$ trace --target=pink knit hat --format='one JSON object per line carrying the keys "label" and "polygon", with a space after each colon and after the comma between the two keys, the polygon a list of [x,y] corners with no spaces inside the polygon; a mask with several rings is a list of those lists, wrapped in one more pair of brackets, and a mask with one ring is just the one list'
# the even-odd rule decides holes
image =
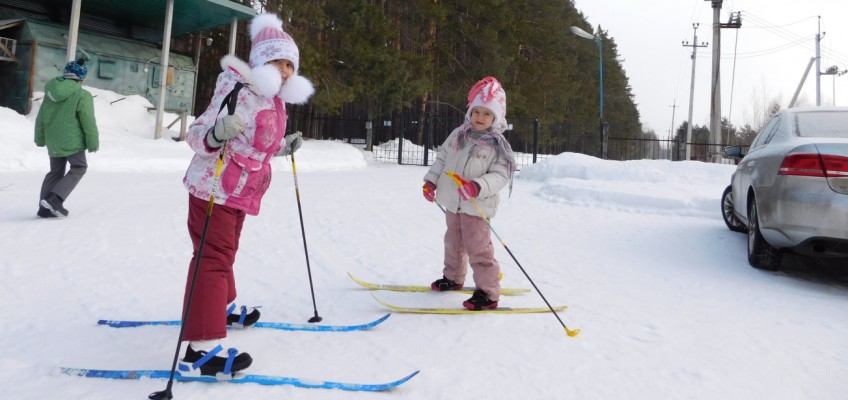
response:
{"label": "pink knit hat", "polygon": [[498,128],[506,129],[507,123],[505,118],[506,110],[506,94],[500,82],[495,78],[490,76],[482,79],[475,84],[470,91],[467,98],[468,104],[466,119],[470,119],[472,109],[475,107],[483,107],[488,109],[495,114],[495,120],[492,127],[497,131],[504,131]]}
{"label": "pink knit hat", "polygon": [[299,66],[299,51],[296,44],[290,35],[283,31],[283,22],[274,14],[260,14],[253,18],[250,28],[251,33],[252,45],[249,58],[250,66],[253,68],[261,66],[270,61],[281,59],[290,60],[294,66],[295,74],[298,70]]}

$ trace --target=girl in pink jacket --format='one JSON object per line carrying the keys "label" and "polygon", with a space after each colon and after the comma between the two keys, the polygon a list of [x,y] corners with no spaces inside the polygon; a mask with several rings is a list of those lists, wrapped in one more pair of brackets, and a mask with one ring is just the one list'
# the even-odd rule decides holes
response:
{"label": "girl in pink jacket", "polygon": [[[427,201],[436,201],[445,208],[447,229],[444,239],[444,262],[443,277],[433,282],[430,287],[436,291],[456,290],[462,288],[466,278],[467,268],[470,262],[476,289],[471,298],[462,303],[466,308],[472,310],[497,309],[500,293],[500,266],[495,258],[487,221],[479,216],[480,211],[490,220],[495,215],[499,201],[499,192],[511,182],[516,167],[513,152],[503,133],[508,126],[505,118],[506,108],[506,95],[500,83],[494,77],[486,77],[475,84],[468,94],[468,110],[463,124],[451,133],[440,148],[436,159],[424,178],[423,194]],[[458,186],[448,172],[454,173],[463,178],[462,186]]]}
{"label": "girl in pink jacket", "polygon": [[[220,372],[235,372],[247,368],[252,362],[250,355],[233,349],[223,352],[219,341],[226,336],[228,325],[249,326],[259,320],[259,311],[253,308],[235,306],[236,290],[233,267],[245,216],[259,214],[261,200],[270,183],[271,173],[270,161],[273,156],[285,155],[297,149],[301,141],[299,135],[286,135],[286,103],[304,104],[314,91],[311,82],[298,75],[299,52],[296,43],[282,28],[282,22],[274,14],[263,14],[254,18],[250,25],[252,45],[248,64],[231,55],[225,56],[221,62],[223,71],[218,77],[213,98],[205,112],[193,122],[187,134],[187,142],[195,152],[183,181],[189,193],[188,229],[194,246],[194,255],[189,268],[183,307],[187,304],[191,282],[210,197],[214,194],[214,203],[191,303],[182,340],[189,341],[179,369],[182,374],[214,375]],[[228,115],[227,108],[222,106],[225,97],[232,92],[237,82],[244,86],[238,92],[234,115]],[[220,151],[225,152],[220,178],[214,177]]]}

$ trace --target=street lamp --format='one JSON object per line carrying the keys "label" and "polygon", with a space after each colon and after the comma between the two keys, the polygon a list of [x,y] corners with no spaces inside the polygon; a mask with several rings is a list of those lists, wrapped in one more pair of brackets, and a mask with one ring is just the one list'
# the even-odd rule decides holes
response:
{"label": "street lamp", "polygon": [[570,29],[572,33],[583,38],[592,40],[597,44],[599,55],[599,105],[600,109],[599,114],[600,118],[599,123],[599,131],[601,144],[600,149],[602,159],[607,159],[606,136],[604,118],[604,105],[603,82],[603,57],[602,42],[600,37],[589,33],[576,26],[571,26]]}

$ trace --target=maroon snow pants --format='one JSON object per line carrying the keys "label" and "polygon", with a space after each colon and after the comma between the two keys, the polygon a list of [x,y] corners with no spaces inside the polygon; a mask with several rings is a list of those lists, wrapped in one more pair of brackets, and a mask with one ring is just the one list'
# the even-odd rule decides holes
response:
{"label": "maroon snow pants", "polygon": [[501,289],[499,280],[500,270],[499,264],[494,255],[494,250],[488,225],[485,220],[479,217],[461,213],[446,212],[446,220],[447,228],[444,240],[444,266],[443,273],[445,277],[459,283],[465,283],[468,264],[470,263],[473,273],[473,279],[476,287],[486,292],[491,300],[498,301]]}
{"label": "maroon snow pants", "polygon": [[[220,339],[226,337],[226,306],[236,299],[236,289],[233,268],[241,232],[246,212],[215,203],[212,211],[203,251],[201,256],[197,278],[182,340],[191,341]],[[189,267],[184,298],[184,311],[188,297],[208,208],[209,202],[189,194],[188,229],[194,248],[193,256]]]}

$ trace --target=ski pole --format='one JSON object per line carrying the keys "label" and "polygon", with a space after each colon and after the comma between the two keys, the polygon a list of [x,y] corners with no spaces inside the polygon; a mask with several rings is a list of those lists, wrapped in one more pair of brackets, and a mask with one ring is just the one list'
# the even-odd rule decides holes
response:
{"label": "ski pole", "polygon": [[302,212],[299,190],[294,153],[293,151],[291,154],[293,176],[294,178],[295,190],[299,215],[305,255],[313,306],[314,316],[307,321],[311,323],[321,322],[322,318],[318,314],[312,277],[311,272],[304,226]]}
{"label": "ski pole", "polygon": [[[172,390],[174,380],[175,372],[188,315],[191,305],[198,275],[200,264],[214,205],[214,200],[217,189],[220,182],[220,178],[223,162],[225,156],[227,143],[225,142],[221,147],[215,171],[213,184],[210,194],[204,225],[199,243],[187,299],[181,319],[180,329],[176,349],[171,368],[168,382],[166,386],[165,390],[151,393],[148,398],[152,400],[169,400],[173,399]],[[220,113],[226,105],[228,111],[228,115],[233,115],[237,104],[237,99],[238,93],[244,85],[240,82],[237,82],[232,90],[223,100],[220,108],[218,112]]]}
{"label": "ski pole", "polygon": [[182,316],[177,345],[170,372],[169,379],[165,390],[151,393],[148,398],[152,400],[168,400],[173,399],[172,390],[174,380],[176,365],[178,361],[180,349],[188,315],[192,302],[202,256],[205,245],[208,230],[214,205],[215,193],[218,185],[223,162],[224,158],[226,145],[224,145],[219,155],[216,167],[213,185],[211,192],[204,224],[200,240],[196,257],[186,305]]}
{"label": "ski pole", "polygon": [[[488,219],[472,197],[468,200],[473,204],[481,218],[483,218],[500,243],[506,250],[536,290],[554,315],[565,330],[568,336],[573,337],[577,336],[580,332],[580,329],[576,329],[572,330],[568,328],[536,285],[505,243],[500,237],[494,229],[489,219]],[[448,171],[447,173],[460,188],[466,181],[452,171]]]}

